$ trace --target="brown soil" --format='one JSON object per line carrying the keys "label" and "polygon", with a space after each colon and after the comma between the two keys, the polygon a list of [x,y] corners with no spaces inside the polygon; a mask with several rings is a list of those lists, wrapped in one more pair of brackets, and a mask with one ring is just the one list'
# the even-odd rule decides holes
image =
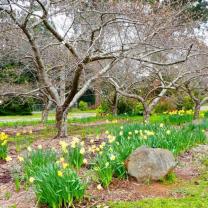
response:
{"label": "brown soil", "polygon": [[18,133],[24,134],[28,134],[30,131],[35,132],[41,131],[41,130],[45,128],[44,125],[40,124],[42,125],[33,126],[17,127],[16,128],[12,127],[4,127],[0,128],[0,132],[2,132],[2,131],[11,136],[16,135]]}

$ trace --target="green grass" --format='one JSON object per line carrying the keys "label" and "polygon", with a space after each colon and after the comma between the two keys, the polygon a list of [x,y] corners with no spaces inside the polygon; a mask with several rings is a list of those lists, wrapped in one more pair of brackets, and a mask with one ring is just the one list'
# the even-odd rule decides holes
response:
{"label": "green grass", "polygon": [[157,198],[147,199],[131,202],[121,202],[123,201],[117,202],[115,201],[108,204],[111,208],[190,208],[188,207],[195,208],[208,208],[208,194],[207,190],[208,184],[207,177],[203,178],[202,176],[196,183],[196,179],[193,180],[189,182],[181,182],[180,185],[181,188],[178,188],[173,191],[173,193],[177,193],[182,197],[178,198]]}
{"label": "green grass", "polygon": [[118,202],[110,203],[110,207],[113,208],[190,208],[188,207],[195,208],[208,208],[208,198],[207,198],[189,197],[191,198],[179,199],[148,199],[136,202]]}

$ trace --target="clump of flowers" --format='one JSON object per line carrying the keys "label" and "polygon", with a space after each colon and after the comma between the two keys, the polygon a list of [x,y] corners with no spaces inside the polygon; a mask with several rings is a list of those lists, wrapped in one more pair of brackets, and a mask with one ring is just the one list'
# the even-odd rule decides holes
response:
{"label": "clump of flowers", "polygon": [[[75,136],[72,140],[71,144],[69,145],[69,149],[68,149],[66,154],[63,155],[66,156],[66,159],[70,166],[78,170],[84,163],[85,162],[86,164],[86,161],[84,161],[84,156],[86,152],[84,145],[84,141],[80,141],[80,139],[76,137]],[[64,152],[65,154],[65,151]]]}
{"label": "clump of flowers", "polygon": [[8,135],[6,133],[2,132],[0,134],[0,159],[6,160],[5,159],[7,158],[8,146]]}
{"label": "clump of flowers", "polygon": [[85,192],[86,186],[80,179],[76,173],[72,170],[68,168],[63,169],[59,164],[49,164],[44,167],[41,168],[39,172],[34,178],[30,176],[29,182],[34,184],[33,185],[34,191],[39,202],[39,203],[48,205],[50,207],[72,207],[74,202],[78,202],[78,201],[82,200]]}

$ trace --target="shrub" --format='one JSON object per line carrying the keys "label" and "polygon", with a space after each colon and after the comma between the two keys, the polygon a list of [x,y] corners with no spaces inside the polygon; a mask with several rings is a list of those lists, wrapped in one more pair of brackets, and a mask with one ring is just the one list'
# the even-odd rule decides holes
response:
{"label": "shrub", "polygon": [[39,170],[43,167],[44,167],[50,163],[52,163],[56,162],[56,158],[57,158],[55,151],[47,149],[46,150],[40,149],[35,150],[31,150],[31,148],[28,148],[29,151],[28,152],[24,158],[20,159],[22,162],[22,166],[25,179],[26,179],[27,182],[31,176],[34,176],[38,174]]}
{"label": "shrub", "polygon": [[102,101],[100,105],[97,107],[96,111],[98,115],[108,113],[112,112],[111,111],[111,109],[109,103],[105,101]]}
{"label": "shrub", "polygon": [[174,100],[170,98],[164,98],[166,99],[161,99],[160,101],[155,108],[155,113],[162,113],[167,111],[171,111],[175,110],[177,106],[176,105]]}
{"label": "shrub", "polygon": [[64,169],[60,169],[60,167],[56,164],[49,164],[44,167],[42,167],[34,179],[34,188],[36,196],[39,202],[39,203],[48,205],[50,207],[55,208],[70,207],[74,204],[72,203],[79,201],[83,198],[86,186],[82,183],[80,179],[75,172],[68,168]]}
{"label": "shrub", "polygon": [[7,142],[8,140],[8,135],[3,132],[1,132],[0,135],[0,159],[1,159],[5,160],[7,156],[8,148]]}
{"label": "shrub", "polygon": [[80,101],[79,104],[79,109],[82,111],[86,111],[88,108],[88,103],[83,101]]}
{"label": "shrub", "polygon": [[118,104],[117,108],[118,114],[129,114],[129,115],[133,114],[134,110],[134,106],[132,102],[132,100],[129,100],[125,98],[120,98],[118,102]]}
{"label": "shrub", "polygon": [[4,103],[1,105],[0,106],[0,115],[4,116],[7,115],[31,115],[32,113],[32,100],[24,100],[24,101],[19,98],[14,98],[16,99],[9,100]]}
{"label": "shrub", "polygon": [[144,108],[142,104],[141,103],[139,103],[137,104],[136,105],[134,108],[133,113],[135,115],[143,115]]}
{"label": "shrub", "polygon": [[189,96],[184,96],[184,97],[179,100],[178,99],[177,106],[178,111],[179,110],[183,109],[184,110],[188,110],[193,109],[194,105],[194,104]]}
{"label": "shrub", "polygon": [[207,118],[208,118],[208,111],[204,112],[204,117]]}

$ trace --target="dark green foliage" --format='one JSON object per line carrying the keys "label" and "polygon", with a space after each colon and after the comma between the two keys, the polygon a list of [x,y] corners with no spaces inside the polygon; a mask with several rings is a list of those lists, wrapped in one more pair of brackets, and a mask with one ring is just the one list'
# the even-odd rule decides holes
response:
{"label": "dark green foliage", "polygon": [[143,115],[143,111],[144,109],[142,104],[135,100],[133,100],[125,98],[121,98],[118,103],[118,112],[119,116],[120,114],[137,115]]}
{"label": "dark green foliage", "polygon": [[82,101],[86,103],[90,106],[95,104],[95,95],[93,91],[89,89],[84,93],[84,94],[79,100],[78,102],[80,103]]}
{"label": "dark green foliage", "polygon": [[0,116],[13,115],[31,115],[32,113],[32,99],[23,99],[23,100],[20,98],[14,98],[12,99],[7,101],[0,105]]}
{"label": "dark green foliage", "polygon": [[83,101],[80,101],[79,104],[79,109],[82,111],[86,111],[88,108],[88,103]]}
{"label": "dark green foliage", "polygon": [[177,109],[180,110],[182,109],[187,110],[193,109],[194,104],[189,96],[185,96],[181,98],[179,96],[177,103]]}
{"label": "dark green foliage", "polygon": [[207,110],[204,114],[204,117],[207,118],[208,118],[208,112]]}

